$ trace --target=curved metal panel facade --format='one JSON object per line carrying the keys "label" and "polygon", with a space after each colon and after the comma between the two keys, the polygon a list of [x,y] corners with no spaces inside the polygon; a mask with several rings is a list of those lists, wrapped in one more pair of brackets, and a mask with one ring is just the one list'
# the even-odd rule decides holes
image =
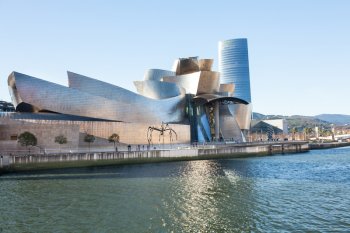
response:
{"label": "curved metal panel facade", "polygon": [[252,105],[251,103],[249,104],[241,104],[229,105],[229,109],[232,115],[236,117],[235,118],[239,126],[242,130],[248,130],[250,129],[251,121],[252,109]]}
{"label": "curved metal panel facade", "polygon": [[185,94],[185,90],[174,83],[164,82],[155,81],[151,80],[148,80],[144,81],[134,81],[134,84],[136,88],[138,93],[143,96],[154,99],[165,99]]}
{"label": "curved metal panel facade", "polygon": [[[185,94],[183,93],[174,97],[160,100],[151,99],[137,94],[125,89],[105,82],[81,75],[70,72],[68,73],[69,83],[69,87],[97,96],[103,97],[107,99],[115,101],[119,104],[128,106],[125,108],[118,107],[115,109],[119,112],[136,111],[122,120],[120,121],[135,122],[181,122],[185,120],[184,112],[185,104]],[[150,115],[150,118],[145,116]],[[143,118],[149,118],[146,120]]]}
{"label": "curved metal panel facade", "polygon": [[192,94],[197,95],[205,93],[210,94],[214,94],[218,92],[219,91],[220,83],[220,76],[218,72],[206,71],[198,71],[200,72],[196,72],[189,74],[181,75],[168,77],[164,77],[163,80],[164,82],[175,83],[179,86],[185,89],[187,94]]}
{"label": "curved metal panel facade", "polygon": [[174,76],[175,74],[175,72],[167,70],[155,69],[150,69],[146,71],[144,75],[144,80],[149,80],[160,81],[163,77],[168,76]]}
{"label": "curved metal panel facade", "polygon": [[220,75],[218,72],[208,71],[201,71],[200,74],[200,78],[198,84],[197,95],[204,94],[214,94],[218,92],[219,91],[220,83]]}
{"label": "curved metal panel facade", "polygon": [[210,71],[212,70],[212,66],[214,61],[213,59],[200,59],[199,62],[199,70],[202,71]]}
{"label": "curved metal panel facade", "polygon": [[176,76],[163,77],[163,80],[164,82],[175,83],[186,90],[186,94],[193,94],[195,95],[197,93],[198,85],[200,77],[200,72],[197,72],[189,74]]}
{"label": "curved metal panel facade", "polygon": [[234,92],[235,87],[236,86],[232,83],[228,84],[220,84],[220,92],[223,93],[227,93],[228,96],[232,96]]}
{"label": "curved metal panel facade", "polygon": [[179,58],[177,63],[175,61],[173,69],[175,69],[176,73],[176,75],[183,75],[192,73],[200,71],[199,70],[199,68],[198,57],[190,57],[186,58]]}
{"label": "curved metal panel facade", "polygon": [[153,100],[136,94],[121,88],[96,80],[75,76],[77,79],[70,77],[70,84],[75,88],[70,88],[19,73],[13,72],[9,77],[10,89],[18,96],[20,101],[37,107],[43,110],[73,115],[118,121],[129,122],[182,122],[184,118],[185,99],[184,96],[180,96],[163,100]]}
{"label": "curved metal panel facade", "polygon": [[219,42],[219,71],[221,74],[221,83],[225,84],[234,83],[235,85],[235,91],[233,96],[239,98],[246,100],[247,102],[251,102],[250,78],[249,71],[248,48],[247,43],[247,39],[243,38],[238,39],[234,39],[222,41]]}
{"label": "curved metal panel facade", "polygon": [[235,141],[239,142],[243,142],[246,140],[245,139],[242,133],[236,118],[232,114],[229,109],[229,105],[220,105],[220,130],[223,138],[228,139],[232,139]]}
{"label": "curved metal panel facade", "polygon": [[203,94],[201,95],[195,96],[193,99],[196,103],[201,105],[204,104],[217,101],[222,102],[231,102],[234,104],[240,104],[247,105],[248,103],[244,100],[234,97],[226,96],[211,94]]}

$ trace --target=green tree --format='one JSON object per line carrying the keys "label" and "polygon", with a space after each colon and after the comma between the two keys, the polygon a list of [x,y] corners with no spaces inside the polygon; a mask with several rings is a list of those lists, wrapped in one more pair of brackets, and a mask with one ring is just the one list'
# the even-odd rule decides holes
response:
{"label": "green tree", "polygon": [[59,145],[59,152],[61,152],[61,145],[66,144],[67,144],[67,138],[63,135],[62,134],[55,137],[55,143],[58,143]]}
{"label": "green tree", "polygon": [[313,131],[313,129],[309,127],[306,127],[304,128],[305,140],[309,140],[309,137],[310,135]]}
{"label": "green tree", "polygon": [[86,134],[84,138],[84,141],[88,143],[89,145],[89,154],[90,152],[90,144],[94,142],[95,140],[95,136],[94,136],[90,134]]}
{"label": "green tree", "polygon": [[332,131],[327,129],[321,129],[320,134],[322,137],[327,137],[331,135],[332,135]]}
{"label": "green tree", "polygon": [[115,133],[113,133],[108,139],[109,142],[114,144],[115,151],[119,151],[118,150],[116,146],[116,143],[119,143],[119,139],[120,139],[119,135]]}
{"label": "green tree", "polygon": [[[38,145],[37,144],[37,138],[31,133],[27,131],[18,136],[18,143],[22,146],[26,146],[24,147],[28,148],[29,154],[30,152],[30,147]],[[30,146],[29,148],[27,147]]]}
{"label": "green tree", "polygon": [[295,135],[298,131],[296,127],[293,127],[291,130],[292,136],[292,140],[295,140]]}

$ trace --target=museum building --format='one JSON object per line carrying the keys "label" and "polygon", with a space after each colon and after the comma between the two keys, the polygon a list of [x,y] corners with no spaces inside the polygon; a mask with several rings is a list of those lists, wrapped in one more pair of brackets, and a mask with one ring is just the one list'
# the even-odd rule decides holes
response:
{"label": "museum building", "polygon": [[[25,131],[31,131],[38,139],[38,144],[46,148],[55,147],[54,138],[61,134],[67,137],[68,143],[64,147],[75,148],[84,146],[83,136],[87,134],[93,134],[97,139],[95,145],[106,145],[108,137],[115,133],[119,135],[121,143],[130,144],[157,144],[161,137],[164,143],[200,143],[216,141],[229,141],[244,142],[251,123],[252,103],[251,105],[247,39],[234,39],[219,42],[219,73],[212,70],[214,59],[201,59],[194,57],[176,59],[171,70],[152,69],[145,71],[144,80],[134,82],[137,93],[125,89],[102,81],[68,71],[68,86],[60,85],[41,79],[17,72],[12,72],[8,78],[8,85],[11,98],[16,111],[12,113],[0,113],[0,147],[11,143],[5,143],[1,141],[14,141],[19,134]],[[153,138],[149,133],[149,128],[158,129],[163,125],[176,134],[169,138],[164,132],[155,130]]]}

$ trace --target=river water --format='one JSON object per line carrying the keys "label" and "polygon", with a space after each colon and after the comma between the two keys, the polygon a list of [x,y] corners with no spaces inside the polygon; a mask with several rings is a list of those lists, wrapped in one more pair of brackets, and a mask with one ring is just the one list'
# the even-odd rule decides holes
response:
{"label": "river water", "polygon": [[317,150],[306,153],[235,159],[174,162],[153,164],[116,166],[93,168],[56,170],[42,172],[21,173],[0,176],[0,232],[183,232],[350,232],[350,147],[325,150]]}

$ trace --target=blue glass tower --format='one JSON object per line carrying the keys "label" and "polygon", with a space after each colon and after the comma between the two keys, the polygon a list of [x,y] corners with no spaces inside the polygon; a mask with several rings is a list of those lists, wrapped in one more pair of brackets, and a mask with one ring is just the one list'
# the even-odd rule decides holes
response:
{"label": "blue glass tower", "polygon": [[251,103],[250,79],[249,70],[248,49],[247,42],[247,38],[241,38],[237,39],[232,39],[219,42],[219,70],[221,77],[221,83],[226,84],[233,83],[235,86],[235,88],[233,96],[244,100]]}

